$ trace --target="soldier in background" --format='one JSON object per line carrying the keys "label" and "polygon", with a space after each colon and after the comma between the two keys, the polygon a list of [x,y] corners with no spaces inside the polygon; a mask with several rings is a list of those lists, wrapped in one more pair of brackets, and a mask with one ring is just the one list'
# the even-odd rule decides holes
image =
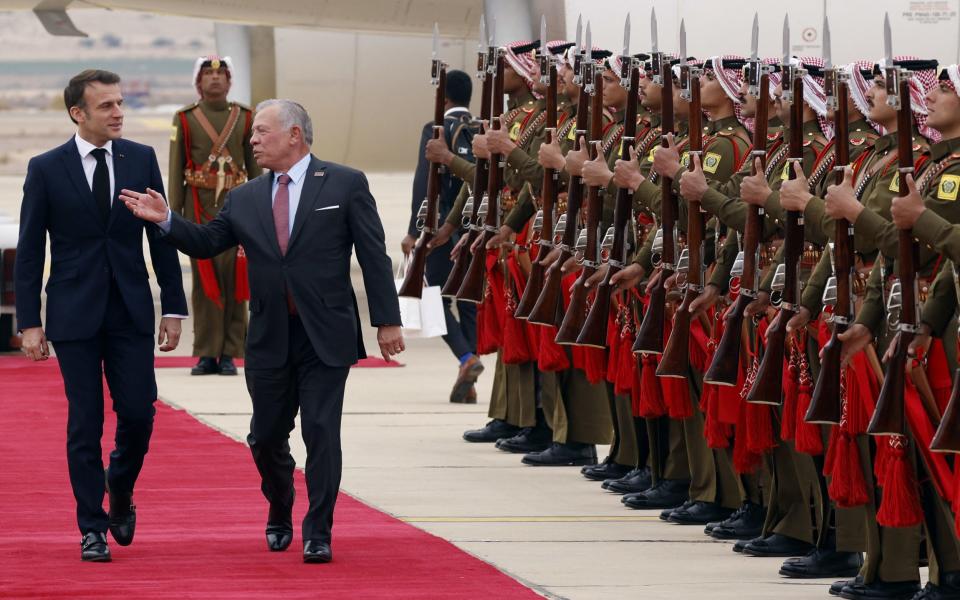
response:
{"label": "soldier in background", "polygon": [[[177,111],[172,126],[169,171],[169,202],[171,210],[196,223],[206,223],[217,215],[227,191],[260,174],[260,169],[253,158],[250,142],[252,111],[248,107],[227,100],[231,82],[231,63],[229,57],[200,57],[194,66],[193,81],[201,99]],[[245,303],[248,297],[246,260],[240,247],[206,260],[191,259],[193,287],[194,342],[193,354],[200,359],[191,371],[191,375],[236,375],[237,371],[233,359],[243,355],[247,315]]]}

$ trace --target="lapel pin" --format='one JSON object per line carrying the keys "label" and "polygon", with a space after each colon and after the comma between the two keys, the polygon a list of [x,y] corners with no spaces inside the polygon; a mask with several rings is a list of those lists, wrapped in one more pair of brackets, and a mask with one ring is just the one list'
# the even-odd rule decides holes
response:
{"label": "lapel pin", "polygon": [[316,171],[314,174],[315,177],[323,177],[325,173],[324,171]]}
{"label": "lapel pin", "polygon": [[118,153],[118,157],[122,159],[123,157],[124,159],[124,154],[120,153]]}

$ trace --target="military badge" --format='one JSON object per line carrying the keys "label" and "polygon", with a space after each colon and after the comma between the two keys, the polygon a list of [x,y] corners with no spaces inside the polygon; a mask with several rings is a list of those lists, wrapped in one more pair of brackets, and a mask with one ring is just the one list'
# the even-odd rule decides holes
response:
{"label": "military badge", "polygon": [[719,166],[722,159],[721,155],[716,153],[708,152],[704,156],[702,166],[704,172],[708,173],[715,174]]}
{"label": "military badge", "polygon": [[949,201],[955,201],[958,196],[958,191],[960,191],[960,176],[956,175],[942,175],[938,188],[937,198],[940,200]]}

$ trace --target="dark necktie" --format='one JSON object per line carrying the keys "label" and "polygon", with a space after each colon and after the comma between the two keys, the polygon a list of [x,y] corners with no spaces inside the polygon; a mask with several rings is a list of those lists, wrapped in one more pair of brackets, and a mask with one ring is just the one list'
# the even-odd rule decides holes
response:
{"label": "dark necktie", "polygon": [[[273,213],[275,229],[281,254],[285,256],[288,248],[290,232],[289,227],[290,218],[289,211],[289,190],[288,185],[291,180],[290,176],[286,174],[280,174],[277,178],[278,186],[273,205]],[[286,289],[286,296],[289,314],[294,315],[298,314],[289,289]]]}
{"label": "dark necktie", "polygon": [[106,150],[102,148],[97,148],[91,151],[97,162],[93,177],[92,187],[93,195],[101,214],[104,223],[108,222],[111,207],[110,196],[110,184],[109,173],[106,161]]}
{"label": "dark necktie", "polygon": [[280,174],[277,179],[278,186],[273,205],[273,212],[275,228],[282,256],[286,254],[289,241],[289,192],[288,185],[291,180],[290,176],[286,174]]}

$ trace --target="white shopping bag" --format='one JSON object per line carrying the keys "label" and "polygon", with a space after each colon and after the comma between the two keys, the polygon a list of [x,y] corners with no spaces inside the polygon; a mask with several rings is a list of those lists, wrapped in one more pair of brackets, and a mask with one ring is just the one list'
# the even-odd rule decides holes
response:
{"label": "white shopping bag", "polygon": [[[424,285],[420,299],[404,297],[399,297],[403,333],[406,338],[428,338],[444,336],[447,332],[440,286],[430,286]],[[399,290],[402,284],[406,270],[409,264],[409,255],[400,264],[395,282],[396,289]]]}

